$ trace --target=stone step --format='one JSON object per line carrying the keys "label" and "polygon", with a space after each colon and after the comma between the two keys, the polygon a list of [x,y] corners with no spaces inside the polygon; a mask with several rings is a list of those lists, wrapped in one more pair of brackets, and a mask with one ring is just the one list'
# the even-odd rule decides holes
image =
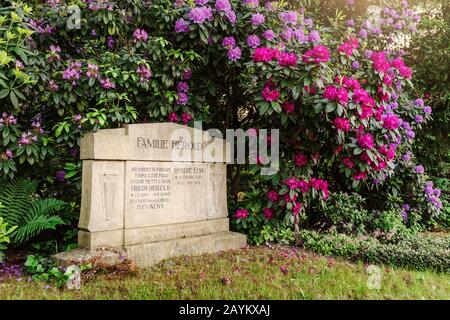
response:
{"label": "stone step", "polygon": [[216,219],[164,225],[152,226],[128,229],[93,232],[88,232],[80,230],[78,234],[79,244],[80,247],[94,249],[98,247],[109,246],[119,247],[125,245],[135,245],[169,240],[177,238],[181,238],[199,236],[215,233],[229,231],[229,218],[222,218]]}
{"label": "stone step", "polygon": [[124,248],[127,253],[128,258],[136,262],[138,266],[143,268],[150,267],[165,259],[178,256],[187,255],[197,255],[205,253],[213,253],[225,250],[244,248],[247,244],[247,239],[246,235],[234,232],[227,231],[207,235],[174,239],[165,241],[136,245],[125,246]]}

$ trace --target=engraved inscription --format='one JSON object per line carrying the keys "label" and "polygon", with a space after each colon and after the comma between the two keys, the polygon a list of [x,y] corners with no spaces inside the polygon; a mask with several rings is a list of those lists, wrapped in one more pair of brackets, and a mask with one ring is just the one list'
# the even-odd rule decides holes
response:
{"label": "engraved inscription", "polygon": [[180,167],[174,166],[163,166],[151,162],[130,167],[129,188],[129,205],[137,211],[149,211],[161,209],[171,209],[173,206],[173,201],[187,194],[192,191],[190,188],[195,186],[200,187],[205,186],[206,178],[205,168],[200,165],[190,164],[184,165]]}

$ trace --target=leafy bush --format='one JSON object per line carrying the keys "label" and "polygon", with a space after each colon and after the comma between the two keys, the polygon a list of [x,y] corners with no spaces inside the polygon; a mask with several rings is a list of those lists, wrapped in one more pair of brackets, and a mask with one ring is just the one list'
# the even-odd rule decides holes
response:
{"label": "leafy bush", "polygon": [[0,215],[8,224],[17,226],[17,229],[11,234],[12,242],[18,245],[26,242],[43,231],[53,229],[57,226],[64,223],[60,216],[55,214],[64,208],[65,204],[63,201],[50,198],[44,199],[36,198],[34,194],[38,184],[27,179],[19,179],[10,182],[0,187],[0,200],[4,206],[0,210]]}
{"label": "leafy bush", "polygon": [[347,194],[347,193],[340,192],[338,193],[332,193],[329,200],[323,206],[322,212],[324,217],[328,219],[330,226],[334,227],[339,232],[350,234],[354,233],[359,234],[365,234],[369,223],[372,217],[371,213],[366,208],[365,199],[356,193]]}
{"label": "leafy bush", "polygon": [[371,237],[357,237],[336,233],[322,233],[310,230],[302,230],[299,234],[296,240],[297,244],[307,249],[315,251],[321,254],[343,256],[370,263],[421,270],[434,270],[440,272],[450,272],[450,236],[443,237],[427,235],[417,235],[398,238],[394,238],[388,241],[384,241]]}
{"label": "leafy bush", "polygon": [[[83,13],[79,28],[68,28],[69,7],[65,2],[32,0],[25,3],[9,1],[0,11],[0,103],[5,106],[0,120],[0,175],[3,180],[26,176],[38,180],[44,194],[78,203],[80,174],[79,141],[84,133],[100,129],[121,127],[128,123],[170,121],[190,125],[196,120],[202,120],[204,128],[242,128],[252,135],[260,128],[280,130],[280,154],[279,171],[271,176],[260,176],[268,155],[248,156],[249,164],[232,166],[229,173],[230,207],[235,211],[233,225],[256,239],[263,229],[269,239],[273,230],[297,229],[310,222],[312,205],[327,201],[332,190],[354,191],[362,195],[374,209],[385,210],[388,196],[397,196],[420,216],[421,223],[426,224],[437,216],[442,205],[438,196],[425,193],[426,177],[410,155],[415,135],[431,118],[431,108],[418,96],[413,84],[412,69],[403,62],[408,53],[395,39],[413,34],[421,18],[403,3],[387,0],[380,26],[373,26],[369,16],[350,6],[345,7],[346,17],[340,12],[324,14],[314,1],[261,3],[250,0],[183,1],[157,0],[150,2],[144,0],[104,2],[76,1]],[[361,227],[361,216],[357,218],[357,228]]]}
{"label": "leafy bush", "polygon": [[414,147],[414,151],[420,162],[426,164],[433,176],[447,177],[450,173],[450,76],[448,71],[450,67],[450,62],[448,58],[450,54],[450,5],[449,1],[427,0],[421,0],[418,4],[423,13],[418,28],[418,32],[412,35],[411,44],[411,55],[406,58],[415,66],[416,76],[413,80],[417,89],[427,98],[427,103],[433,105],[434,112],[433,121],[429,122],[418,134]]}
{"label": "leafy bush", "polygon": [[[5,249],[7,248],[5,244],[8,244],[10,241],[9,235],[17,228],[16,226],[10,227],[8,229],[8,223],[5,223],[3,218],[1,216],[0,219],[0,262],[2,262],[4,258],[4,255],[3,250],[7,250]],[[0,207],[1,209],[1,205],[0,203]]]}
{"label": "leafy bush", "polygon": [[440,272],[450,272],[450,237],[416,236],[418,237],[409,237],[393,243],[372,243],[362,246],[357,257],[365,261],[377,264],[382,264],[419,270],[431,269]]}
{"label": "leafy bush", "polygon": [[303,230],[298,234],[297,243],[303,247],[314,251],[324,255],[332,255],[350,257],[357,255],[361,246],[361,241],[356,238],[351,237],[347,235],[334,232],[332,233],[322,233],[311,230]]}

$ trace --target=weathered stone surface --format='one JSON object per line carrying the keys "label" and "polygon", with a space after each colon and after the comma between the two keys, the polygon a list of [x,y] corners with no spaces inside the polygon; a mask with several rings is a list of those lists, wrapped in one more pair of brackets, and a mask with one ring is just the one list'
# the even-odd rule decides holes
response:
{"label": "weathered stone surface", "polygon": [[146,162],[126,161],[126,183],[125,188],[129,191],[125,195],[125,228],[130,228],[207,220],[213,218],[228,217],[226,198],[222,195],[226,195],[226,173],[224,164],[169,162]]}
{"label": "weathered stone surface", "polygon": [[[81,159],[83,159],[82,198],[78,241],[81,248],[95,249],[103,246],[125,248],[139,264],[145,266],[153,264],[157,260],[181,254],[192,254],[222,250],[229,248],[242,247],[246,243],[245,236],[229,232],[226,190],[226,159],[228,144],[222,139],[211,138],[207,132],[171,123],[129,125],[122,129],[110,129],[88,134],[81,140]],[[84,255],[89,258],[91,251],[87,250],[73,253],[76,257]]]}
{"label": "weathered stone surface", "polygon": [[246,236],[242,234],[228,231],[226,232],[221,232],[208,235],[184,238],[179,238],[170,240],[138,245],[125,246],[128,257],[142,267],[151,267],[164,259],[184,255],[197,255],[205,253],[212,253],[220,251],[241,248],[245,247],[247,244]]}
{"label": "weathered stone surface", "polygon": [[80,265],[88,263],[94,263],[101,266],[108,267],[116,265],[121,263],[127,258],[127,254],[125,250],[118,248],[100,248],[94,249],[79,248],[68,251],[59,253],[52,256],[58,266]]}
{"label": "weathered stone surface", "polygon": [[206,235],[219,232],[224,232],[229,230],[229,218],[221,218],[223,219],[218,219],[184,223],[170,224],[166,225],[129,229],[125,229],[125,245],[131,245],[149,243],[168,240],[178,238],[192,237],[198,235]]}
{"label": "weathered stone surface", "polygon": [[93,160],[135,160],[168,161],[207,162],[221,163],[230,162],[231,155],[230,150],[230,146],[221,139],[212,137],[208,132],[197,129],[179,125],[172,123],[153,123],[151,124],[132,124],[120,129],[104,129],[94,133],[90,133],[84,136],[81,141],[82,145],[80,155],[82,160],[90,159]]}

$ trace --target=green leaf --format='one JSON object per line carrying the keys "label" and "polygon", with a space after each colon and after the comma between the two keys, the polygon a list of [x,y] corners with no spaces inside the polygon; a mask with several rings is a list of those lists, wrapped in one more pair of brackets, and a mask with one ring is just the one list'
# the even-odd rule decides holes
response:
{"label": "green leaf", "polygon": [[17,108],[19,105],[18,100],[16,95],[12,90],[10,93],[10,99],[13,105],[13,106]]}
{"label": "green leaf", "polygon": [[8,89],[4,89],[0,90],[0,99],[4,98],[5,97],[9,94],[10,90]]}

